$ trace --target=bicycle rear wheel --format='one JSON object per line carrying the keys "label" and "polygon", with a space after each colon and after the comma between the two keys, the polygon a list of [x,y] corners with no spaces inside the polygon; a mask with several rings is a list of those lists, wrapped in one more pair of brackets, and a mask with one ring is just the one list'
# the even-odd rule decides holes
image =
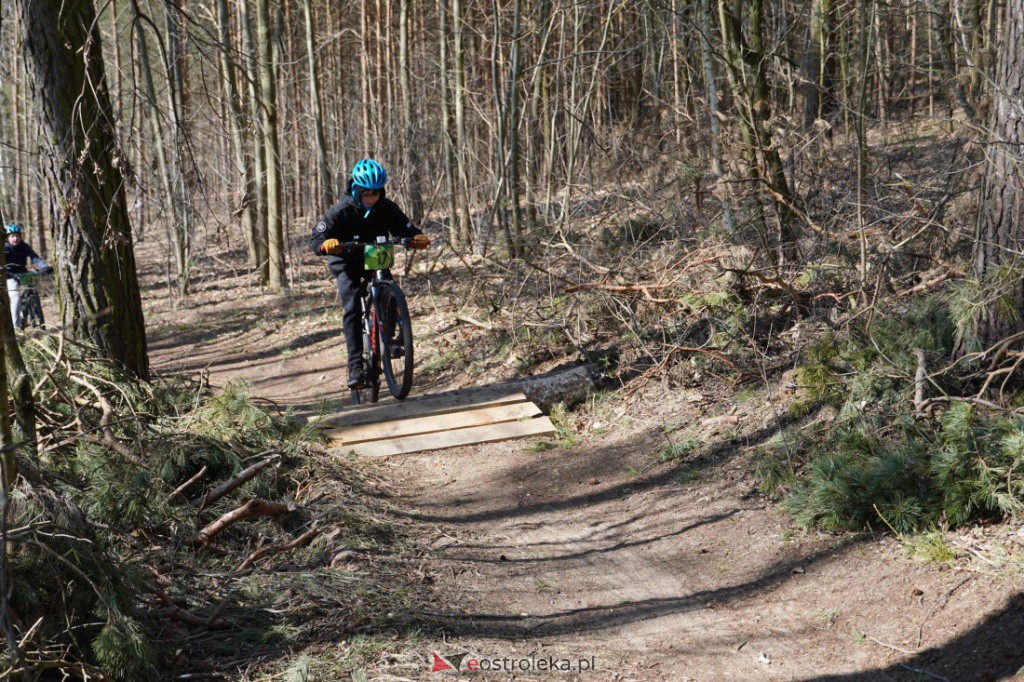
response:
{"label": "bicycle rear wheel", "polygon": [[43,328],[45,327],[45,322],[41,305],[41,301],[37,292],[33,291],[30,300],[30,304],[28,309],[29,317],[28,322],[29,326]]}
{"label": "bicycle rear wheel", "polygon": [[23,331],[26,327],[27,307],[24,296],[23,294],[18,303],[15,318],[16,318],[15,327],[19,330]]}
{"label": "bicycle rear wheel", "polygon": [[400,401],[409,395],[413,381],[413,337],[407,304],[403,293],[397,284],[391,284],[383,289],[378,299],[378,312],[380,336],[380,348],[384,374],[391,394]]}
{"label": "bicycle rear wheel", "polygon": [[42,314],[40,302],[37,292],[33,289],[29,288],[24,288],[21,293],[17,308],[16,323],[17,328],[23,331],[29,328],[42,326]]}
{"label": "bicycle rear wheel", "polygon": [[[365,319],[363,351],[365,372],[367,381],[366,391],[369,402],[375,403],[379,401],[381,381],[380,350],[380,341],[375,329],[376,316],[371,311]],[[372,305],[368,300],[363,303],[368,306]]]}
{"label": "bicycle rear wheel", "polygon": [[380,378],[381,374],[379,340],[375,343],[371,335],[372,324],[371,317],[365,317],[364,321],[363,340],[363,358],[366,384],[363,388],[351,389],[351,394],[354,404],[359,405],[368,402],[375,403],[379,401],[380,387],[381,383]]}

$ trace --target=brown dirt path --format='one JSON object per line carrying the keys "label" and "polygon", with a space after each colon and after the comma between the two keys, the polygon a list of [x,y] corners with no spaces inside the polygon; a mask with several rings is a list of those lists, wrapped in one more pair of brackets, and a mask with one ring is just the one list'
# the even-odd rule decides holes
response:
{"label": "brown dirt path", "polygon": [[[756,490],[747,448],[771,436],[776,421],[768,404],[739,408],[740,421],[753,427],[744,433],[704,432],[705,452],[697,461],[658,463],[653,457],[664,440],[663,423],[694,422],[723,406],[680,404],[666,398],[627,405],[613,397],[575,421],[576,446],[533,452],[521,441],[392,458],[378,465],[393,481],[393,499],[419,552],[408,560],[431,582],[431,608],[414,616],[419,636],[393,641],[392,652],[414,653],[423,666],[400,672],[403,679],[441,679],[429,671],[429,652],[470,653],[478,659],[536,657],[596,658],[596,671],[515,673],[514,679],[677,680],[1009,680],[1024,664],[1019,642],[1024,623],[1021,567],[1024,528],[1008,524],[950,536],[952,542],[980,549],[951,564],[920,563],[891,537],[802,534]],[[257,394],[300,409],[344,405],[348,395],[341,387],[339,321],[326,283],[302,297],[271,297],[232,282],[202,282],[196,295],[173,309],[154,287],[146,301],[153,363],[159,371],[207,372],[214,383],[246,377]],[[386,652],[365,671],[366,679],[389,678]],[[437,351],[440,332],[422,335],[422,359]],[[468,673],[463,662],[463,679],[509,679],[509,674]],[[452,384],[428,383],[416,390],[435,393]],[[416,328],[435,329],[439,324],[420,318]],[[426,310],[425,301],[414,301],[413,310]]]}

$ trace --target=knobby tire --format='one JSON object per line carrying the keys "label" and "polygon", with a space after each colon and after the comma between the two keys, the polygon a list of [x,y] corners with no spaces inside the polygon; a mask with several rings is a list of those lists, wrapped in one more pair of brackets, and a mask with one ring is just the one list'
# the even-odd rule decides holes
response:
{"label": "knobby tire", "polygon": [[378,349],[383,365],[383,372],[391,394],[398,400],[402,400],[408,396],[413,384],[413,337],[407,304],[403,293],[397,284],[390,284],[382,289],[377,301],[377,316],[379,323],[380,342]]}
{"label": "knobby tire", "polygon": [[44,327],[45,323],[40,300],[37,292],[33,290],[25,290],[22,295],[18,303],[17,320],[17,326],[19,330],[24,330],[30,327]]}

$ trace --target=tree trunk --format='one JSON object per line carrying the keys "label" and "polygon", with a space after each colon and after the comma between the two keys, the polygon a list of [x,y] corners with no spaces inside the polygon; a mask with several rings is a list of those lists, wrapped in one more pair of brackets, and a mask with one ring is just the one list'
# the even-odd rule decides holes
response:
{"label": "tree trunk", "polygon": [[[701,46],[703,66],[706,85],[711,135],[712,169],[716,182],[724,178],[725,170],[719,140],[719,111],[716,78],[711,55],[710,36],[709,0],[700,0],[701,26]],[[727,232],[732,233],[734,229],[729,185],[725,185],[722,194],[723,222]]]}
{"label": "tree trunk", "polygon": [[257,263],[261,282],[266,283],[269,278],[268,238],[267,219],[267,179],[266,158],[264,152],[264,139],[265,131],[262,126],[262,94],[259,89],[260,75],[260,56],[253,36],[248,10],[249,0],[238,0],[239,19],[245,56],[246,69],[249,94],[249,116],[252,123],[253,137],[254,185],[258,258]]}
{"label": "tree trunk", "polygon": [[[975,110],[959,76],[954,54],[953,36],[948,14],[945,6],[940,6],[936,0],[928,0],[931,10],[931,26],[939,56],[939,61],[943,66],[952,82],[952,89],[969,119],[975,120]],[[1020,0],[1011,0],[1008,4],[1011,10],[1013,5]]]}
{"label": "tree trunk", "polygon": [[331,174],[326,150],[321,99],[319,88],[319,76],[315,48],[316,42],[311,0],[303,0],[303,7],[306,26],[306,41],[310,88],[310,101],[314,121],[321,191],[319,199],[323,208],[331,206],[334,200],[335,192],[331,178]]}
{"label": "tree trunk", "polygon": [[254,268],[259,264],[259,244],[251,164],[251,158],[247,151],[244,132],[245,120],[232,57],[233,51],[230,33],[230,18],[227,0],[217,0],[221,48],[220,61],[222,79],[224,83],[230,110],[230,121],[232,144],[235,160],[235,168],[242,191],[240,203],[243,237],[246,243],[250,266]]}
{"label": "tree trunk", "polygon": [[466,158],[469,149],[468,144],[465,117],[466,80],[465,69],[465,53],[463,43],[463,29],[464,19],[462,13],[461,0],[452,0],[453,44],[454,74],[455,144],[456,165],[458,169],[457,196],[459,219],[459,245],[467,249],[472,243],[473,239],[470,209],[468,173]]}
{"label": "tree trunk", "polygon": [[[577,96],[578,82],[583,76],[582,65],[577,72],[575,65],[570,89],[571,115],[567,134],[568,156],[566,172],[564,197],[559,222],[562,227],[566,228],[569,222],[575,177],[584,127],[584,122],[590,109],[590,103],[595,92],[603,59],[617,5],[616,0],[609,0],[607,13],[603,24],[600,43],[596,51],[589,81],[581,99]],[[580,53],[583,49],[582,41],[578,33],[581,27],[582,19],[578,14],[578,5],[573,49]],[[577,56],[574,60],[574,65],[581,58]]]}
{"label": "tree trunk", "polygon": [[[0,474],[2,478],[0,482],[0,513],[7,513],[8,495],[12,487],[16,474],[15,451],[13,447],[15,443],[10,423],[8,397],[7,375],[5,371],[0,371]],[[0,344],[0,368],[6,368],[6,359],[5,355],[6,337],[5,332],[5,343]],[[8,572],[4,571],[4,575],[0,577],[0,589],[5,590],[4,604],[6,601]],[[8,640],[9,658],[17,659],[18,653],[13,641]],[[6,319],[10,320],[9,302],[6,291],[0,295],[7,313]],[[0,206],[0,224],[7,224],[7,217],[2,214],[2,206]],[[4,614],[0,621],[6,623],[8,614]],[[0,547],[0,552],[6,552],[6,547]],[[2,26],[2,12],[0,12],[0,26]],[[0,264],[4,259],[0,254]],[[1,521],[6,524],[6,517]],[[0,310],[1,315],[5,310]]]}
{"label": "tree trunk", "polygon": [[442,142],[443,146],[445,176],[448,199],[449,227],[449,241],[456,247],[462,246],[459,224],[456,194],[457,186],[452,135],[451,93],[448,78],[448,44],[446,0],[438,0],[439,22],[439,44],[440,70]]}
{"label": "tree trunk", "polygon": [[23,20],[23,48],[35,74],[36,97],[47,132],[63,215],[55,226],[55,250],[60,287],[62,324],[72,337],[94,342],[103,354],[143,380],[149,376],[144,322],[121,165],[125,160],[117,147],[94,7],[91,0],[19,0]]}
{"label": "tree trunk", "polygon": [[[728,0],[719,0],[719,11],[725,55],[734,99],[740,112],[741,133],[748,150],[746,154],[747,174],[755,191],[760,194],[763,188],[770,194],[777,211],[778,227],[774,240],[769,238],[761,200],[757,198],[754,208],[754,222],[779,263],[791,261],[796,257],[796,233],[791,194],[781,158],[776,147],[772,145],[771,121],[771,95],[766,72],[767,63],[764,49],[764,0],[754,0],[750,3],[736,2],[731,10],[727,4]],[[744,34],[744,18],[742,14],[746,3],[750,8],[750,36]]]}
{"label": "tree trunk", "polygon": [[817,119],[829,116],[835,109],[834,85],[835,81],[835,60],[833,42],[833,27],[834,23],[832,0],[812,0],[808,43],[803,62],[804,80],[803,90],[804,100],[804,129],[809,132]]}
{"label": "tree trunk", "polygon": [[999,47],[1000,51],[994,89],[990,130],[993,137],[987,151],[988,163],[974,249],[974,270],[979,280],[1004,279],[999,271],[1013,273],[1013,308],[1005,306],[1006,298],[992,303],[978,326],[978,340],[985,347],[1024,329],[1024,280],[1020,276],[1020,254],[1024,248],[1024,104],[1024,2],[1008,2]]}
{"label": "tree trunk", "polygon": [[370,113],[373,108],[373,98],[370,80],[370,63],[368,43],[369,39],[368,0],[361,0],[360,5],[360,67],[358,80],[361,86],[362,96],[362,105],[361,109],[362,121],[362,139],[363,143],[360,158],[369,155],[372,149],[371,132],[371,122]]}
{"label": "tree trunk", "polygon": [[402,114],[404,165],[403,169],[406,180],[404,190],[409,203],[410,215],[413,221],[418,223],[422,220],[424,211],[420,186],[419,155],[417,148],[416,130],[410,82],[410,73],[409,0],[401,0],[399,18],[399,73]]}
{"label": "tree trunk", "polygon": [[150,109],[149,117],[156,155],[165,208],[165,217],[169,230],[175,230],[170,226],[177,222],[179,213],[176,208],[174,184],[172,174],[167,156],[167,147],[165,143],[160,111],[157,102],[156,88],[150,61],[145,28],[146,24],[140,21],[137,24],[136,37],[139,65]]}
{"label": "tree trunk", "polygon": [[282,206],[279,144],[278,135],[278,107],[276,87],[276,70],[279,62],[270,11],[271,0],[258,0],[258,11],[257,22],[261,56],[260,77],[260,87],[262,95],[261,120],[264,134],[264,151],[267,176],[267,224],[269,275],[268,282],[271,290],[281,290],[285,284],[285,249],[281,211]]}
{"label": "tree trunk", "polygon": [[[17,442],[12,431],[9,413],[8,384],[6,372],[0,371],[0,473],[4,479],[0,483],[0,493],[3,497],[3,512],[7,512],[8,494],[11,490],[17,473],[15,454],[16,450],[15,446]],[[5,344],[0,344],[0,368],[5,367]],[[8,589],[6,582],[8,577],[5,573],[0,589]],[[7,546],[0,547],[0,552],[7,552]],[[7,300],[7,295],[5,291],[0,297]],[[6,621],[6,613],[3,620]]]}
{"label": "tree trunk", "polygon": [[510,254],[515,257],[521,256],[522,248],[522,233],[520,173],[519,99],[521,50],[520,44],[523,37],[521,30],[522,0],[515,0],[511,54],[511,71],[509,77],[509,94],[507,98],[509,118],[507,133],[510,143],[510,148],[507,177],[509,182],[508,191],[511,211],[510,244]]}
{"label": "tree trunk", "polygon": [[11,114],[14,130],[14,147],[11,151],[14,196],[13,200],[14,222],[24,222],[26,213],[27,204],[25,197],[27,190],[24,158],[27,147],[27,117],[23,111],[26,98],[26,80],[18,67],[18,60],[14,59],[14,82],[12,91]]}
{"label": "tree trunk", "polygon": [[[36,415],[33,391],[33,377],[29,372],[22,356],[13,324],[8,294],[4,285],[0,300],[0,333],[4,341],[0,344],[0,372],[7,387],[1,386],[6,404],[8,389],[13,407],[14,416],[18,431],[13,433],[13,442],[24,441],[23,450],[35,457],[37,450],[35,419]],[[2,440],[0,445],[9,445],[12,441]],[[0,405],[0,409],[7,410],[6,405]],[[8,424],[6,433],[11,432]]]}
{"label": "tree trunk", "polygon": [[167,34],[167,101],[172,126],[171,149],[174,155],[173,178],[173,193],[168,199],[171,204],[173,215],[170,226],[170,231],[178,283],[178,293],[183,296],[188,292],[192,263],[191,252],[193,213],[191,205],[193,183],[189,181],[188,143],[187,120],[188,95],[187,90],[187,64],[183,42],[184,14],[180,6],[181,0],[175,0],[165,5]]}
{"label": "tree trunk", "polygon": [[600,377],[600,372],[594,365],[586,364],[568,370],[556,371],[514,382],[514,386],[520,389],[528,399],[547,414],[557,403],[568,409],[585,402],[589,396],[597,390],[597,381]]}
{"label": "tree trunk", "polygon": [[494,103],[494,137],[489,146],[492,150],[496,147],[496,153],[492,153],[491,168],[495,169],[495,195],[490,214],[490,223],[497,221],[509,255],[513,256],[513,242],[504,210],[504,199],[507,195],[508,185],[507,176],[508,168],[505,151],[506,145],[506,129],[508,121],[508,102],[502,91],[499,64],[504,61],[500,53],[501,39],[501,30],[500,11],[497,0],[492,0],[492,38],[489,64]]}
{"label": "tree trunk", "polygon": [[541,6],[540,13],[534,32],[543,26],[543,34],[539,41],[533,69],[529,114],[524,128],[526,137],[525,177],[526,182],[525,193],[526,199],[527,223],[535,226],[539,219],[537,207],[538,203],[539,188],[541,184],[541,165],[545,123],[541,105],[542,95],[547,77],[544,61],[553,25],[550,0],[544,0]]}

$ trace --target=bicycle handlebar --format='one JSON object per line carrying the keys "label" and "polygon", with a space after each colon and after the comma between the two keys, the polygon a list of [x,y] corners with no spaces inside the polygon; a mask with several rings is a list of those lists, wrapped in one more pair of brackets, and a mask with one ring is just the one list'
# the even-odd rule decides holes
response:
{"label": "bicycle handlebar", "polygon": [[411,245],[412,238],[403,238],[393,241],[373,242],[339,241],[339,246],[346,247],[359,247],[385,245],[402,246],[407,248]]}
{"label": "bicycle handlebar", "polygon": [[22,275],[31,274],[42,277],[51,276],[54,272],[54,267],[48,267],[43,269],[29,270],[24,270],[20,272],[10,272],[9,265],[0,266],[0,272],[4,273],[6,277],[18,277]]}

